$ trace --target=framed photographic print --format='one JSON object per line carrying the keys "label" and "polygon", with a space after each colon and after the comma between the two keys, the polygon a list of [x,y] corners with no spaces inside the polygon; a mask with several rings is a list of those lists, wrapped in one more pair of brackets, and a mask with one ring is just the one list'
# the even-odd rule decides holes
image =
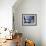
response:
{"label": "framed photographic print", "polygon": [[22,14],[22,26],[36,26],[37,24],[37,14]]}

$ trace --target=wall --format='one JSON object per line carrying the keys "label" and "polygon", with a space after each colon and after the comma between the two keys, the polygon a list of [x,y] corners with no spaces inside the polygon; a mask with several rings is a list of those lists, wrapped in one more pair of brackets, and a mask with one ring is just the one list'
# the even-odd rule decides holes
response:
{"label": "wall", "polygon": [[42,0],[41,3],[41,34],[42,46],[46,46],[46,0]]}
{"label": "wall", "polygon": [[6,27],[10,29],[12,29],[12,8],[13,4],[17,1],[15,0],[0,0],[0,27]]}
{"label": "wall", "polygon": [[[13,10],[14,18],[15,22],[14,20],[15,28],[15,30],[18,30],[18,32],[22,32],[23,34],[24,39],[25,38],[34,40],[36,44],[36,46],[41,46],[41,25],[40,27],[41,21],[41,16],[40,18],[41,14],[41,1],[39,0],[23,0],[18,6],[17,3],[14,5]],[[37,26],[22,26],[22,14],[37,14]],[[17,8],[16,6],[17,4]],[[19,2],[19,1],[18,0],[18,2]]]}

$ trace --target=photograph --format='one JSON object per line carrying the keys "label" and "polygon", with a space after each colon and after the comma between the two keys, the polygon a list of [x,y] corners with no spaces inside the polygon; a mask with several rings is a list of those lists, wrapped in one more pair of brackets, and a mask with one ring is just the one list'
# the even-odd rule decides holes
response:
{"label": "photograph", "polygon": [[33,26],[37,24],[37,14],[22,14],[22,25],[25,26]]}

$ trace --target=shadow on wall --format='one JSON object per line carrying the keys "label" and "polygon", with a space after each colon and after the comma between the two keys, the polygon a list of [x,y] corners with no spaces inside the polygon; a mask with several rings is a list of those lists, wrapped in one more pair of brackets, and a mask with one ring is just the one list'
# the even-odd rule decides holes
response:
{"label": "shadow on wall", "polygon": [[[19,1],[19,0],[18,0],[18,2],[15,3],[12,10],[13,10],[13,13],[14,13],[14,18],[16,19],[14,21],[15,23],[14,24],[15,24],[15,28],[18,28],[18,32],[22,32],[23,33],[23,36],[26,39],[27,38],[27,39],[33,39],[35,41],[36,46],[41,46],[41,38],[40,38],[40,33],[41,31],[40,31],[40,19],[39,18],[40,17],[40,0],[38,0],[36,1],[36,0],[25,0],[22,2],[22,0]],[[37,17],[38,19],[37,19],[37,26],[22,26],[22,13],[26,13],[26,14],[34,14],[35,13],[37,14]],[[39,14],[38,11],[39,11]],[[17,27],[16,27],[17,24]],[[38,35],[37,35],[38,32]],[[36,5],[36,4],[38,4]],[[30,33],[30,32],[32,32]],[[26,33],[28,33],[26,34]],[[27,35],[28,34],[28,36]],[[21,4],[21,5],[20,5]],[[38,13],[38,14],[37,13]]]}

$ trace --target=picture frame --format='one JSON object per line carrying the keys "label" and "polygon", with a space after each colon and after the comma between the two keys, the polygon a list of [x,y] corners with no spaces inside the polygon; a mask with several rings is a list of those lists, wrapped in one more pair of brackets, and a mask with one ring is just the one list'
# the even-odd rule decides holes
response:
{"label": "picture frame", "polygon": [[36,26],[37,24],[37,14],[22,14],[22,26]]}

